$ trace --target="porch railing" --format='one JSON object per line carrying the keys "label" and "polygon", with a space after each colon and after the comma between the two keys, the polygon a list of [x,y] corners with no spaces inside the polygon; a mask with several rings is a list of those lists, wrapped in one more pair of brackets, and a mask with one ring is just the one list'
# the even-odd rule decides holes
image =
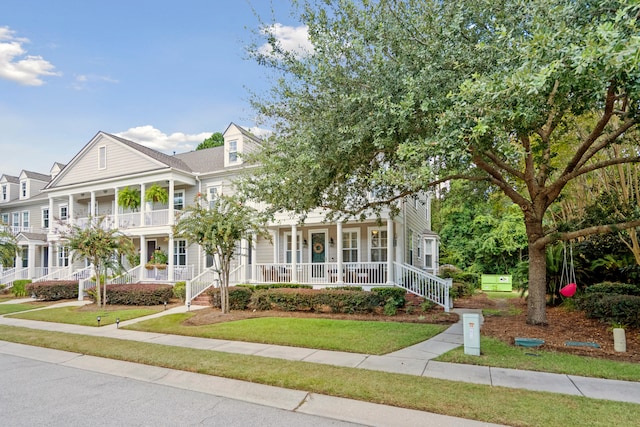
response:
{"label": "porch railing", "polygon": [[7,269],[3,269],[2,275],[0,284],[4,284],[7,289],[13,287],[13,282],[17,280],[26,279],[28,278],[28,268],[9,268]]}
{"label": "porch railing", "polygon": [[[149,268],[145,267],[142,271],[140,276],[142,280],[148,280],[169,281],[169,266],[167,265],[159,268],[157,267],[153,267]],[[173,266],[173,281],[184,281],[194,278],[195,265],[181,265],[179,266]]]}
{"label": "porch railing", "polygon": [[211,269],[207,269],[197,276],[192,279],[186,281],[186,289],[185,304],[190,305],[192,300],[194,299],[211,286],[219,286],[219,276],[217,272]]}
{"label": "porch railing", "polygon": [[395,276],[394,281],[396,285],[405,289],[409,292],[418,295],[435,303],[443,307],[447,313],[452,305],[450,295],[450,291],[452,284],[452,279],[444,279],[428,273],[415,267],[400,263],[394,262]]}
{"label": "porch railing", "polygon": [[332,283],[350,285],[382,285],[387,284],[388,276],[387,272],[388,266],[386,262],[361,262],[357,263],[343,263],[341,271],[338,271],[338,263],[297,263],[294,275],[292,263],[270,264],[258,264],[256,282],[265,283],[281,282],[286,283],[293,282],[303,284],[328,284]]}
{"label": "porch railing", "polygon": [[63,267],[47,267],[47,274],[44,275],[34,280],[34,282],[39,282],[49,280],[72,280],[79,279],[77,280],[88,278],[93,274],[93,270],[92,265],[75,271],[71,270],[67,265]]}

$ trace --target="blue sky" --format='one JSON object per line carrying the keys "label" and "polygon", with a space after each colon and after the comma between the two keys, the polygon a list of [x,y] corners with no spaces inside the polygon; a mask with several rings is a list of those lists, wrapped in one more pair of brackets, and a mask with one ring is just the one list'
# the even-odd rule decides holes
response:
{"label": "blue sky", "polygon": [[266,70],[247,58],[246,46],[258,40],[252,31],[259,28],[260,22],[254,11],[267,23],[276,25],[278,37],[293,48],[307,43],[305,28],[290,19],[289,2],[275,1],[278,10],[273,13],[269,0],[126,0],[97,1],[93,0],[3,0],[0,16],[0,174],[18,175],[22,169],[47,173],[54,162],[66,163],[99,131],[114,133],[168,153],[189,151],[211,133],[224,131],[230,122],[247,127],[255,126],[254,115],[248,102],[250,91],[264,92],[271,84]]}

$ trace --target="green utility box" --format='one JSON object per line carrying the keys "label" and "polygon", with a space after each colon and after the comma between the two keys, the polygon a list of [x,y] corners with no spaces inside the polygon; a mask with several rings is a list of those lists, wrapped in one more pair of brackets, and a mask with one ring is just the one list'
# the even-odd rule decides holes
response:
{"label": "green utility box", "polygon": [[512,275],[497,275],[483,274],[481,277],[481,289],[484,291],[493,291],[512,292]]}

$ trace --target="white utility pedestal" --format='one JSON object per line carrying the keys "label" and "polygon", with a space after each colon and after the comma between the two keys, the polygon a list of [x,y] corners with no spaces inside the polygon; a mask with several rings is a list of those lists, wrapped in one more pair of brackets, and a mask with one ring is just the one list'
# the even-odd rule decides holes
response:
{"label": "white utility pedestal", "polygon": [[480,334],[481,318],[479,313],[463,313],[463,326],[464,348],[464,354],[479,356],[480,354]]}

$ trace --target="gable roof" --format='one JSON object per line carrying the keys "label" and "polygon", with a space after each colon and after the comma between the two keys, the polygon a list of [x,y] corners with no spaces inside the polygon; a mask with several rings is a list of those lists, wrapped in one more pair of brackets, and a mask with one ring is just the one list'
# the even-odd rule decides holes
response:
{"label": "gable roof", "polygon": [[224,146],[219,146],[206,149],[198,150],[185,153],[176,154],[174,157],[178,158],[190,167],[193,172],[199,173],[212,172],[224,169]]}
{"label": "gable roof", "polygon": [[174,156],[168,155],[155,150],[132,141],[104,132],[99,132],[110,137],[142,153],[156,160],[165,164],[170,167],[182,170],[188,172],[192,172],[191,168],[186,163]]}
{"label": "gable roof", "polygon": [[19,183],[19,179],[18,177],[5,174],[3,174],[0,178],[1,181],[3,179],[7,181],[5,182],[17,184]]}
{"label": "gable roof", "polygon": [[21,172],[21,176],[24,175],[25,177],[30,179],[34,179],[45,182],[49,182],[51,179],[50,175],[48,175],[36,172],[24,170]]}

